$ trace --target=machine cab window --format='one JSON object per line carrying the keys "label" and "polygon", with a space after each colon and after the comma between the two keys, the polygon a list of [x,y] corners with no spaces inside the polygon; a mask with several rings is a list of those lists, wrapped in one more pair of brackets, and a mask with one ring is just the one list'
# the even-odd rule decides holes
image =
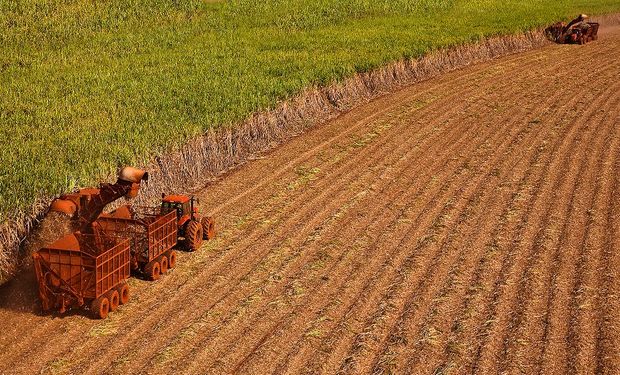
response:
{"label": "machine cab window", "polygon": [[177,215],[179,218],[186,214],[188,214],[190,210],[189,203],[189,202],[182,203],[178,202],[162,202],[161,210],[161,214],[165,214],[171,212],[169,211],[175,210],[177,211]]}

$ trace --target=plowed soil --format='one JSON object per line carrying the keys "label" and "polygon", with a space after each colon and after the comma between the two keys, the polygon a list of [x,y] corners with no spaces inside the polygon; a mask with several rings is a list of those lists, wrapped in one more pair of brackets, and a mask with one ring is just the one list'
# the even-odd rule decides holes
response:
{"label": "plowed soil", "polygon": [[436,373],[564,373],[620,374],[620,58],[620,34],[617,29],[586,46],[551,46],[450,73],[383,97],[316,128],[221,178],[199,194],[204,210],[218,219],[219,236],[196,253],[180,255],[176,268],[156,283],[131,279],[132,300],[104,321],[93,320],[80,311],[61,316],[41,313],[31,275],[25,275],[0,289],[0,373],[249,373]]}

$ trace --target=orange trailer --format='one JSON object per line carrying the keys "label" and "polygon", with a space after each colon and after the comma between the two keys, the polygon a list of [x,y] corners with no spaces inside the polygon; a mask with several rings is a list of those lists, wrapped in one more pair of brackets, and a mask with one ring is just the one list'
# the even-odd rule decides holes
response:
{"label": "orange trailer", "polygon": [[108,214],[102,214],[92,226],[106,234],[130,239],[131,263],[132,269],[142,272],[152,280],[156,280],[176,264],[176,253],[172,248],[177,244],[178,236],[177,216],[175,210],[162,215],[158,208],[123,206]]}
{"label": "orange trailer", "polygon": [[81,307],[90,303],[90,309],[97,318],[106,318],[109,312],[115,310],[119,305],[127,302],[129,298],[129,289],[126,281],[130,275],[130,245],[129,240],[101,234],[82,234],[77,232],[65,236],[50,245],[39,250],[33,254],[35,271],[39,289],[39,294],[44,310],[58,309],[62,313],[68,309]]}

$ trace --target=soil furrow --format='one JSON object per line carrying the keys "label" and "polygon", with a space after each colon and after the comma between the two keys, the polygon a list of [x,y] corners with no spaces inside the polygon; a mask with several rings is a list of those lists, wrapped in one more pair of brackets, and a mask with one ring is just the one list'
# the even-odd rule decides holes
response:
{"label": "soil furrow", "polygon": [[[543,140],[536,150],[545,158],[533,162],[533,167],[539,171],[536,183],[532,184],[521,181],[515,195],[514,206],[510,207],[505,214],[505,222],[500,223],[496,232],[487,243],[488,250],[483,259],[479,262],[479,269],[473,282],[469,284],[465,303],[461,313],[451,329],[451,342],[454,350],[446,348],[444,364],[454,363],[454,367],[463,371],[463,366],[470,366],[473,362],[473,342],[484,336],[484,332],[490,324],[494,323],[492,310],[484,312],[496,304],[492,299],[497,298],[499,285],[505,284],[505,278],[516,253],[514,244],[522,237],[522,232],[525,227],[522,223],[527,222],[533,207],[538,198],[542,182],[550,167],[550,163],[544,160],[555,154],[557,145],[550,148],[547,141]],[[568,134],[569,128],[564,128]],[[519,219],[519,212],[523,213]],[[544,121],[541,126],[546,126]]]}
{"label": "soil furrow", "polygon": [[[457,253],[456,252],[457,249],[453,248],[451,244],[450,244],[457,236],[457,231],[453,229],[450,229],[450,235],[447,240],[448,241],[444,243],[439,247],[452,247],[448,251]],[[471,214],[471,209],[468,211],[464,211],[461,218],[457,219],[457,223],[460,225],[465,224]],[[424,283],[429,283],[426,285],[431,285],[434,283],[429,279],[437,277],[437,272],[433,272],[427,271],[428,272],[427,276],[422,278]],[[476,203],[476,204],[480,203],[480,197],[473,196],[469,198],[469,204]],[[487,178],[499,173],[500,169],[495,167],[490,170],[489,174],[487,174]],[[520,139],[519,141],[527,142],[533,139],[525,139],[527,140]],[[423,301],[415,304],[417,306],[424,305]],[[522,133],[518,133],[517,139],[522,138]],[[461,258],[464,252],[459,252],[459,258]],[[509,154],[508,150],[503,152],[504,156],[505,155]],[[419,290],[416,290],[416,293],[419,293]],[[409,288],[403,288],[404,289],[411,289]]]}
{"label": "soil furrow", "polygon": [[[314,355],[316,358],[318,355],[319,359],[323,354],[328,353],[331,351],[329,350],[322,349],[320,354],[315,352]],[[356,303],[357,303],[364,298],[363,297],[361,294],[358,294],[356,299]],[[334,333],[332,332],[329,337],[323,342],[328,341],[329,341],[332,336]],[[347,310],[347,313],[346,311],[345,315],[349,315],[350,311],[351,310]],[[322,363],[322,361],[320,359],[315,362],[317,363]],[[299,355],[299,353],[296,353],[298,357],[303,357],[303,355]]]}
{"label": "soil furrow", "polygon": [[[615,112],[611,110],[607,115],[607,120],[602,122],[611,129],[605,140],[605,144],[602,148],[606,154],[597,161],[602,171],[592,179],[597,181],[595,192],[592,197],[593,203],[588,213],[588,221],[582,243],[580,244],[581,254],[579,259],[577,281],[573,287],[568,342],[573,344],[574,350],[568,355],[569,371],[575,373],[596,373],[597,341],[596,323],[602,314],[602,309],[595,308],[600,305],[600,295],[604,290],[596,280],[598,274],[603,273],[604,233],[604,215],[608,204],[606,200],[610,196],[613,170],[609,167],[613,165],[614,155],[620,155],[620,138],[614,136],[614,124],[619,123],[620,118],[609,114]],[[616,102],[616,113],[620,113],[620,105]]]}
{"label": "soil furrow", "polygon": [[[333,337],[338,337],[346,333],[344,330],[345,326],[341,323],[339,323],[338,329],[334,331],[330,336],[327,341],[330,342],[330,346],[334,343],[329,341]],[[328,346],[320,349],[322,353],[315,353],[315,357],[316,356],[322,357],[324,353],[330,353],[334,351],[332,347]],[[317,365],[322,366],[323,364],[321,360],[313,361],[316,367]],[[350,314],[353,316],[347,317],[347,320],[354,320],[354,314]],[[356,311],[360,311],[356,301],[355,307]],[[342,347],[342,343],[339,343],[339,346]],[[335,357],[339,357],[336,354]],[[349,313],[347,311],[347,316]],[[376,303],[378,304],[378,300]]]}
{"label": "soil furrow", "polygon": [[[557,208],[554,203],[555,197],[563,196],[565,190],[559,191],[561,187],[570,189],[570,185],[563,174],[576,159],[571,156],[576,144],[578,134],[574,137],[568,137],[561,148],[566,151],[559,153],[566,156],[561,160],[556,158],[550,165],[551,174],[543,181],[542,194],[537,196],[532,209],[536,215],[533,219],[525,219],[521,224],[516,236],[517,241],[514,245],[519,252],[501,274],[502,276],[496,285],[494,294],[497,299],[491,306],[497,306],[495,311],[487,321],[491,321],[488,332],[482,335],[486,338],[478,354],[480,362],[475,361],[474,372],[478,371],[491,373],[497,371],[501,364],[497,361],[503,354],[505,338],[516,328],[516,323],[520,321],[523,311],[518,309],[524,307],[526,297],[525,292],[529,281],[523,278],[538,260],[541,254],[546,250],[545,243],[549,236],[547,232],[552,215],[553,210]],[[545,208],[536,208],[537,203],[543,203]]]}
{"label": "soil furrow", "polygon": [[[442,332],[437,331],[435,327],[425,327],[421,326],[413,327],[412,319],[425,314],[425,311],[432,311],[433,303],[430,299],[433,291],[430,286],[435,285],[437,281],[447,279],[448,273],[450,263],[444,263],[440,270],[434,270],[422,279],[425,286],[424,289],[415,288],[406,299],[405,305],[400,316],[395,323],[387,340],[388,343],[392,342],[396,344],[393,348],[387,346],[384,350],[384,354],[375,361],[374,372],[378,373],[391,372],[399,372],[404,369],[398,367],[398,357],[409,357],[412,355],[402,354],[401,351],[406,351],[413,346],[416,341],[410,340],[412,334],[411,330],[415,334],[415,328],[420,329],[420,337],[418,342],[434,345],[439,341]],[[486,227],[490,232],[492,220],[482,221],[490,211],[479,211],[478,222],[470,224],[476,228],[477,234],[484,233],[486,223]],[[457,227],[450,231],[459,237],[463,236]],[[456,248],[451,251],[454,253],[453,260],[459,254]],[[389,371],[384,368],[385,364],[389,364]],[[488,207],[494,207],[490,204],[484,204]],[[465,219],[464,217],[459,223],[464,223]],[[460,247],[464,253],[466,247]],[[447,246],[447,243],[443,243],[441,247]],[[437,298],[442,298],[441,294]],[[423,299],[425,295],[427,299]],[[418,313],[421,308],[422,311]]]}
{"label": "soil furrow", "polygon": [[[373,372],[399,372],[404,370],[397,361],[403,357],[410,358],[406,353],[416,342],[411,340],[412,332],[421,328],[414,322],[429,311],[434,311],[436,302],[444,298],[445,294],[437,292],[433,287],[447,278],[447,285],[452,285],[451,280],[464,258],[467,247],[459,247],[454,244],[459,237],[465,237],[465,233],[471,234],[474,229],[480,234],[484,233],[483,227],[488,211],[476,210],[484,203],[488,203],[490,189],[496,187],[483,179],[467,200],[467,206],[459,215],[454,226],[448,228],[449,234],[438,247],[446,252],[445,256],[426,271],[424,275],[417,284],[405,285],[403,289],[412,292],[407,296],[401,298],[405,301],[400,314],[387,337],[383,354],[374,361]],[[490,177],[493,170],[500,170],[504,168],[501,164],[487,171],[486,178]],[[508,162],[506,158],[501,162]],[[509,172],[514,172],[511,167]]]}
{"label": "soil furrow", "polygon": [[[468,242],[455,244],[453,247],[468,250],[463,250],[451,271],[442,279],[446,280],[427,308],[430,313],[413,328],[413,322],[406,322],[408,330],[416,333],[416,338],[411,340],[404,353],[396,359],[406,363],[399,366],[398,362],[393,366],[397,372],[407,369],[419,373],[428,373],[451,370],[454,364],[449,363],[439,363],[433,360],[432,353],[439,354],[445,350],[454,351],[459,351],[458,343],[454,342],[448,343],[447,334],[454,319],[453,315],[462,310],[452,304],[460,305],[459,301],[464,300],[465,290],[469,284],[462,279],[469,280],[475,269],[475,264],[482,259],[486,241],[491,237],[495,228],[501,221],[500,212],[506,212],[507,208],[512,207],[516,198],[509,189],[500,190],[496,188],[496,196],[491,196],[490,202],[485,203],[486,207],[494,208],[495,211],[487,209],[482,217],[488,218],[486,222],[472,226],[466,236],[460,236]],[[524,182],[532,169],[532,163],[536,158],[538,153],[534,151],[529,161],[524,164],[522,159],[519,163],[524,170],[522,178]],[[545,139],[547,135],[539,134],[537,140]],[[502,176],[499,181],[505,184],[506,176]],[[412,321],[413,317],[410,313],[406,318]],[[514,178],[519,175],[513,172],[510,177]],[[423,359],[421,352],[427,353]],[[432,337],[428,337],[429,332],[433,333]]]}
{"label": "soil furrow", "polygon": [[[540,348],[550,348],[556,346],[548,341],[553,330],[552,324],[556,326],[565,323],[560,320],[567,311],[570,290],[569,285],[573,276],[578,247],[573,242],[582,238],[590,205],[587,201],[595,195],[587,187],[594,187],[594,183],[584,186],[585,182],[593,180],[596,174],[591,174],[584,178],[584,173],[590,173],[597,170],[596,159],[587,157],[597,155],[583,147],[583,153],[576,158],[583,160],[576,171],[575,183],[571,195],[563,197],[566,201],[565,212],[551,223],[556,227],[550,227],[554,236],[547,246],[548,259],[543,259],[530,270],[529,280],[532,280],[529,285],[525,285],[521,292],[531,291],[527,306],[523,306],[524,314],[515,324],[518,328],[509,340],[505,339],[505,360],[506,366],[512,366],[515,372],[521,369],[533,372],[538,356],[534,353],[541,353]],[[605,139],[597,131],[593,131],[593,138],[588,144],[597,145]],[[561,371],[562,364],[556,364],[553,371]],[[597,115],[587,123],[597,123]],[[602,150],[599,146],[593,150]],[[563,314],[557,317],[552,314]],[[543,276],[540,283],[539,276]],[[562,331],[568,327],[563,326]],[[567,174],[573,174],[566,170]]]}
{"label": "soil furrow", "polygon": [[[366,217],[371,218],[374,216],[365,214]],[[235,342],[235,340],[232,341]],[[413,164],[415,163],[410,163]],[[371,221],[372,223],[372,220]]]}
{"label": "soil furrow", "polygon": [[80,312],[52,316],[38,314],[36,287],[29,274],[0,288],[0,317],[4,340],[0,340],[0,373],[389,373],[618,373],[620,362],[620,254],[620,202],[619,63],[620,29],[613,29],[585,46],[554,45],[450,72],[365,103],[284,143],[216,179],[200,196],[203,210],[217,217],[220,235],[195,254],[180,253],[178,266],[156,283],[131,278],[132,300],[104,321],[95,321]]}
{"label": "soil furrow", "polygon": [[[432,360],[426,357],[424,362],[428,368],[441,368],[445,370],[463,371],[462,354],[466,352],[471,339],[465,339],[471,335],[471,330],[484,322],[467,324],[476,316],[484,316],[479,312],[485,304],[479,300],[480,291],[489,290],[488,283],[496,278],[497,272],[492,271],[492,259],[498,259],[507,241],[512,241],[507,234],[512,232],[511,228],[518,222],[517,218],[519,211],[524,211],[524,206],[529,203],[529,197],[532,197],[530,179],[523,178],[518,183],[516,189],[507,191],[512,194],[510,203],[501,214],[493,233],[488,237],[487,242],[479,245],[485,248],[484,254],[476,260],[477,264],[471,278],[456,284],[461,287],[464,297],[457,307],[450,310],[447,305],[446,311],[441,311],[437,316],[446,316],[442,319],[446,325],[438,327],[439,332],[447,332],[441,346],[434,352],[442,352],[434,364]],[[536,153],[529,166],[527,176],[535,170],[537,175],[532,179],[537,180],[544,175],[545,169],[540,168],[546,148],[536,147]],[[540,143],[547,145],[550,141],[541,136]],[[556,136],[558,140],[563,139]],[[454,316],[457,312],[459,316]],[[446,326],[451,323],[451,327]]]}
{"label": "soil furrow", "polygon": [[[620,370],[620,329],[620,277],[618,273],[620,269],[620,257],[616,249],[620,248],[619,228],[620,216],[620,152],[614,159],[609,176],[611,180],[610,199],[607,203],[605,233],[605,239],[603,245],[603,265],[598,271],[598,288],[599,292],[596,334],[596,374],[617,374]],[[614,137],[617,141],[620,134],[616,125]]]}

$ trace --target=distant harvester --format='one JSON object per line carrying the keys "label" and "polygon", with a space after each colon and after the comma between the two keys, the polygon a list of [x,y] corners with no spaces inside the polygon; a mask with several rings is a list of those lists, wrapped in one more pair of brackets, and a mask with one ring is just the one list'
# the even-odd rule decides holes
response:
{"label": "distant harvester", "polygon": [[599,23],[585,21],[589,18],[586,14],[581,14],[567,24],[562,21],[548,27],[545,31],[546,34],[549,38],[557,43],[564,44],[584,44],[598,39]]}

